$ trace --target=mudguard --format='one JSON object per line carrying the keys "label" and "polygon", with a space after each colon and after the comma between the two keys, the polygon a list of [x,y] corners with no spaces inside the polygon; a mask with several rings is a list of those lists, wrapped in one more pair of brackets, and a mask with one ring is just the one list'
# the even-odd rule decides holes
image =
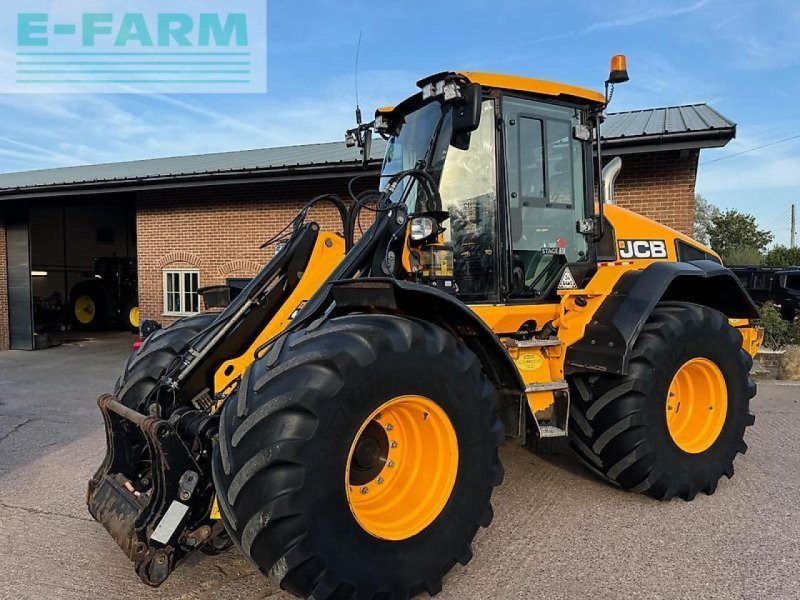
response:
{"label": "mudguard", "polygon": [[718,310],[730,318],[743,319],[759,318],[759,311],[739,280],[731,271],[718,263],[708,260],[688,262],[663,262],[655,263],[640,271],[632,271],[623,275],[595,314],[582,339],[567,349],[566,366],[568,372],[587,371],[626,374],[631,350],[640,332],[656,305],[663,301],[677,301],[694,303]]}
{"label": "mudguard", "polygon": [[386,278],[364,278],[337,281],[332,283],[331,294],[335,304],[334,314],[339,315],[358,311],[383,312],[414,317],[436,324],[463,341],[480,359],[486,373],[501,393],[509,393],[520,397],[525,387],[510,356],[494,332],[466,305],[454,297],[429,286]]}

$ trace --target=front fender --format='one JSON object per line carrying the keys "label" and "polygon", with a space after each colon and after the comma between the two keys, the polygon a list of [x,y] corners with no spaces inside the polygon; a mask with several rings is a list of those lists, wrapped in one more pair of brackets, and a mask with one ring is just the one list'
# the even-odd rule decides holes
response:
{"label": "front fender", "polygon": [[567,349],[566,366],[571,371],[590,371],[627,374],[630,352],[640,332],[656,305],[662,301],[680,301],[698,304],[718,310],[731,319],[754,319],[760,317],[758,309],[737,277],[729,270],[718,263],[706,260],[687,262],[657,262],[640,271],[631,271],[622,276],[595,314],[582,339]]}
{"label": "front fender", "polygon": [[507,394],[520,398],[525,386],[513,361],[498,337],[469,307],[454,297],[429,286],[386,278],[364,278],[336,281],[331,284],[331,292],[335,305],[334,315],[356,312],[384,312],[412,317],[430,322],[448,331],[467,345],[480,359],[484,370],[501,394]]}

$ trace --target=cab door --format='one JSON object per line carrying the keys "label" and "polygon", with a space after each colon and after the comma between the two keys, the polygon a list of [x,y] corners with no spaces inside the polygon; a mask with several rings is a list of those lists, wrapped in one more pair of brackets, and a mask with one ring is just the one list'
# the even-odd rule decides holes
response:
{"label": "cab door", "polygon": [[586,217],[587,200],[585,143],[573,137],[574,128],[583,121],[580,107],[549,103],[505,95],[502,99],[506,156],[506,184],[509,244],[511,254],[509,295],[513,298],[535,299],[545,297],[562,275],[566,264],[587,261],[589,250],[587,239],[577,232],[576,222]]}

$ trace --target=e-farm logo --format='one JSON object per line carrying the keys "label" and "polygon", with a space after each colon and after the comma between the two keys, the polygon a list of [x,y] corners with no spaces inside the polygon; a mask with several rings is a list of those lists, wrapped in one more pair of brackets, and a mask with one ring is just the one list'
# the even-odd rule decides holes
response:
{"label": "e-farm logo", "polygon": [[231,93],[266,92],[266,0],[197,0],[193,2],[169,3],[159,0],[144,0],[134,3],[123,3],[112,0],[13,0],[11,8],[15,18],[15,30],[1,29],[3,46],[14,51],[5,54],[13,58],[14,63],[5,67],[14,73],[0,84],[0,92]]}

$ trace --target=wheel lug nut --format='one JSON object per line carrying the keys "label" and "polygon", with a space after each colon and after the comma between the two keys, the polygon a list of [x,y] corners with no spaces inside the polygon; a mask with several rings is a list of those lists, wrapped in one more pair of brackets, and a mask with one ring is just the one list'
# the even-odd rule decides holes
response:
{"label": "wheel lug nut", "polygon": [[392,431],[394,429],[392,424],[390,423],[389,422],[386,426],[386,430],[388,431]]}
{"label": "wheel lug nut", "polygon": [[390,460],[391,461],[387,461],[386,466],[388,468],[392,468],[396,465],[395,464],[394,462]]}
{"label": "wheel lug nut", "polygon": [[379,485],[383,483],[384,483],[384,479],[382,477],[378,477],[376,481]]}
{"label": "wheel lug nut", "polygon": [[381,413],[377,413],[375,417],[376,420],[380,420],[382,416],[382,414]]}
{"label": "wheel lug nut", "polygon": [[397,448],[398,447],[398,443],[396,441],[392,441],[390,445],[392,449],[393,448]]}
{"label": "wheel lug nut", "polygon": [[369,491],[367,486],[363,486],[360,491],[361,491],[362,494],[367,494],[368,492]]}

